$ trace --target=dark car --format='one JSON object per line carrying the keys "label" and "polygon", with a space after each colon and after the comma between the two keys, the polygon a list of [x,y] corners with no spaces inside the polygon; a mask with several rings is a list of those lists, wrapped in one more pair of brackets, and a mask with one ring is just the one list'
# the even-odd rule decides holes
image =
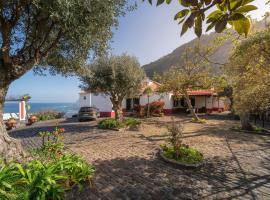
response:
{"label": "dark car", "polygon": [[78,121],[82,122],[80,121],[92,120],[96,120],[100,115],[99,110],[97,108],[93,107],[81,107],[78,114]]}

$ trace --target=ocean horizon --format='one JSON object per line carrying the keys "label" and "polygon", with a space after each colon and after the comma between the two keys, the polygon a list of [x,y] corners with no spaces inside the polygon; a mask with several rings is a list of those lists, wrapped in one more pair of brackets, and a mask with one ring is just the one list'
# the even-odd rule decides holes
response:
{"label": "ocean horizon", "polygon": [[[29,102],[30,108],[31,109],[27,112],[30,113],[34,113],[44,111],[52,111],[63,112],[67,114],[70,113],[77,113],[79,109],[79,105],[76,103],[62,103],[56,102],[58,103],[47,102],[49,103],[43,102],[42,103],[36,102]],[[4,113],[19,113],[19,102],[5,102],[4,105]]]}

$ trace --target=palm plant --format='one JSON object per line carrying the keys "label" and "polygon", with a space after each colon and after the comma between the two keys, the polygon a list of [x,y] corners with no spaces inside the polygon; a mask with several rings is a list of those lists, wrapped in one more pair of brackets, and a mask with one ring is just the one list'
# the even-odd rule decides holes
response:
{"label": "palm plant", "polygon": [[149,86],[145,88],[143,92],[143,94],[147,96],[148,100],[147,107],[147,117],[151,116],[150,115],[150,96],[152,95],[153,91],[151,87]]}

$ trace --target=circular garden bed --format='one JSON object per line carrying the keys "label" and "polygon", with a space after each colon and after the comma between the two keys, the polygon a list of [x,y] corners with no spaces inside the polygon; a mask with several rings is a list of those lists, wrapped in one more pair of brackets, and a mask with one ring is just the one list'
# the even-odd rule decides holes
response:
{"label": "circular garden bed", "polygon": [[178,148],[178,157],[173,147],[171,146],[163,145],[159,151],[159,154],[162,160],[163,160],[166,162],[179,167],[188,168],[196,168],[200,167],[204,164],[203,159],[203,154],[199,152],[199,151],[184,144],[181,144]]}

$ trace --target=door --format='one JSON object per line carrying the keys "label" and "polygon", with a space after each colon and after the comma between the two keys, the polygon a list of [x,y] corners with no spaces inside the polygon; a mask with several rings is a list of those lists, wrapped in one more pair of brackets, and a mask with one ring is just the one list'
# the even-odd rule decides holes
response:
{"label": "door", "polygon": [[128,111],[132,109],[132,99],[126,99],[126,110]]}

